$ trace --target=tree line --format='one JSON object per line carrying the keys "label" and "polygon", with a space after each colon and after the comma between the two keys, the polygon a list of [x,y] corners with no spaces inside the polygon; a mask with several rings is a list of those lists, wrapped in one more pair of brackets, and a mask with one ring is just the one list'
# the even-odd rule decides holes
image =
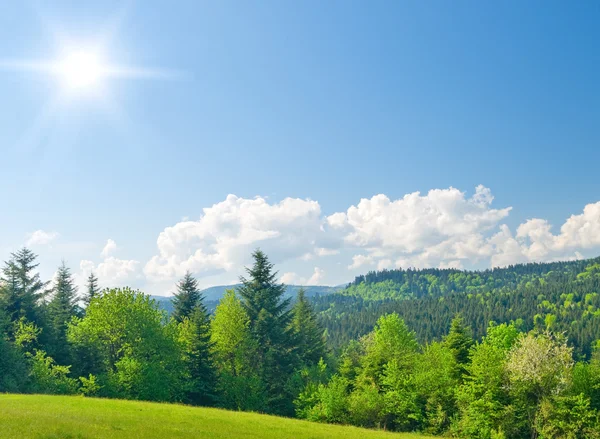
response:
{"label": "tree line", "polygon": [[[63,262],[51,285],[39,279],[35,253],[22,248],[3,265],[0,286],[0,392],[47,393],[174,402],[299,417],[314,421],[346,424],[397,431],[418,431],[464,438],[492,439],[511,438],[600,438],[600,331],[593,324],[598,314],[597,290],[600,271],[597,261],[541,267],[518,266],[501,272],[462,272],[454,270],[369,273],[338,294],[308,300],[301,290],[295,299],[285,297],[285,286],[279,283],[274,266],[260,249],[253,253],[253,263],[237,289],[228,291],[210,314],[193,275],[188,272],[176,285],[172,314],[166,314],[150,296],[129,288],[102,289],[92,273],[80,295],[70,271]],[[586,330],[585,337],[570,339],[579,324]],[[585,352],[577,347],[595,336]],[[413,293],[393,295],[405,287]],[[564,331],[564,323],[575,317],[568,330]]]}

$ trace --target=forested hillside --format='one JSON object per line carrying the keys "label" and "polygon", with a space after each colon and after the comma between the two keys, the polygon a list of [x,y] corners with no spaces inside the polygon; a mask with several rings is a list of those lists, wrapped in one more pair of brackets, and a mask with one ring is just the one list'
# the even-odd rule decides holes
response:
{"label": "forested hillside", "polygon": [[380,271],[357,277],[345,290],[337,294],[314,299],[321,323],[327,329],[329,344],[336,349],[373,329],[375,323],[381,315],[397,312],[416,333],[419,340],[424,343],[439,339],[446,334],[454,315],[461,314],[468,321],[477,339],[482,337],[489,322],[515,322],[521,330],[544,329],[565,333],[574,347],[577,356],[589,357],[592,344],[600,336],[600,258],[587,260],[519,265],[483,271],[442,270],[438,269]]}
{"label": "forested hillside", "polygon": [[210,313],[197,280],[189,271],[177,284],[170,314],[148,295],[127,287],[102,289],[92,273],[84,290],[79,291],[68,267],[63,262],[51,284],[37,274],[37,255],[25,248],[12,254],[2,267],[0,282],[0,392],[62,394],[180,403],[289,416],[320,422],[475,439],[540,438],[600,438],[600,260],[524,265],[480,272],[449,270],[396,270],[362,275],[340,293],[309,299],[302,289],[289,298],[266,254],[258,250],[236,290],[228,290]]}

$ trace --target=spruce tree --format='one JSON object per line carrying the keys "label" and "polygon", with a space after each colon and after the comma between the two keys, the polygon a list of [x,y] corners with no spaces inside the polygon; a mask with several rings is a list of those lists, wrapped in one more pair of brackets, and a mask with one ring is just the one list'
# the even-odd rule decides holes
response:
{"label": "spruce tree", "polygon": [[269,412],[286,415],[293,414],[293,407],[289,402],[290,398],[286,394],[286,385],[295,368],[294,339],[291,323],[290,298],[284,299],[285,285],[276,282],[277,274],[273,269],[273,265],[262,251],[256,250],[253,254],[254,263],[251,268],[247,268],[248,278],[241,277],[241,286],[237,288],[250,321],[250,329],[258,345],[257,360],[258,371],[267,387],[268,399],[267,404]]}
{"label": "spruce tree", "polygon": [[35,263],[37,255],[25,247],[20,250],[11,254],[10,260],[6,262],[2,270],[2,288],[0,288],[0,295],[2,304],[11,321],[15,322],[21,318],[24,318],[38,326],[42,326],[42,312],[40,305],[47,292],[45,290],[47,282],[41,282],[39,273],[33,273],[39,264]]}
{"label": "spruce tree", "polygon": [[53,345],[52,353],[55,359],[61,364],[67,364],[68,356],[66,332],[67,324],[77,313],[79,308],[77,304],[77,288],[74,283],[70,270],[63,261],[62,265],[58,269],[56,276],[56,281],[52,291],[52,298],[48,306],[48,313],[50,326],[53,338]]}
{"label": "spruce tree", "polygon": [[189,318],[186,317],[182,325],[183,338],[185,343],[184,356],[187,368],[186,401],[192,404],[205,406],[214,404],[215,398],[215,390],[216,378],[212,355],[212,347],[209,315],[204,305],[200,302],[193,310]]}
{"label": "spruce tree", "polygon": [[458,373],[461,377],[465,372],[465,366],[469,361],[470,350],[474,343],[471,330],[464,322],[461,316],[457,314],[452,321],[449,333],[445,338],[444,342],[451,351],[455,359],[458,366]]}
{"label": "spruce tree", "polygon": [[296,337],[298,355],[302,364],[306,366],[317,364],[326,354],[326,349],[323,329],[319,324],[316,318],[316,313],[306,297],[304,289],[300,289],[297,294],[297,298],[292,311],[292,327]]}
{"label": "spruce tree", "polygon": [[92,271],[87,280],[87,291],[84,300],[87,307],[90,304],[91,300],[99,294],[100,290],[98,283],[98,279]]}
{"label": "spruce tree", "polygon": [[185,317],[190,318],[195,309],[199,305],[203,307],[202,296],[198,287],[198,282],[188,270],[181,280],[177,283],[177,292],[174,296],[173,301],[174,310],[172,314],[173,318],[178,322],[182,322]]}

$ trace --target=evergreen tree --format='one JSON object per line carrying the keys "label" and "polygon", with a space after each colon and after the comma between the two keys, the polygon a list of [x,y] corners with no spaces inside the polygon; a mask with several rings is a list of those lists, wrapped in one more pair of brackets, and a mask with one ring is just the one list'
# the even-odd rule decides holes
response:
{"label": "evergreen tree", "polygon": [[268,399],[267,404],[269,412],[281,414],[293,414],[293,406],[286,390],[286,385],[294,369],[294,339],[291,324],[290,298],[284,300],[285,286],[276,282],[277,273],[273,269],[273,265],[262,251],[256,250],[253,254],[254,263],[252,267],[247,269],[249,278],[240,277],[242,285],[238,289],[242,302],[250,321],[250,329],[258,345],[257,356],[258,368],[263,381],[267,386]]}
{"label": "evergreen tree", "polygon": [[90,304],[91,300],[99,294],[100,290],[98,283],[98,279],[92,271],[87,280],[87,291],[86,295],[84,299],[86,306]]}
{"label": "evergreen tree", "polygon": [[326,353],[325,340],[323,335],[324,331],[318,322],[313,308],[306,297],[304,289],[300,289],[297,294],[297,298],[292,311],[292,327],[296,337],[298,355],[302,364],[307,366],[317,364],[321,358],[325,357]]}
{"label": "evergreen tree", "polygon": [[184,359],[187,371],[186,396],[186,400],[190,403],[197,405],[211,405],[215,399],[215,376],[212,355],[212,347],[210,327],[210,321],[207,309],[201,300],[192,311],[190,317],[185,317],[183,321],[180,325],[181,339],[183,342]]}
{"label": "evergreen tree", "polygon": [[458,315],[452,320],[449,333],[445,339],[445,345],[452,351],[458,367],[458,372],[461,376],[464,372],[464,367],[469,361],[470,350],[474,343],[471,330],[464,322],[461,316]]}
{"label": "evergreen tree", "polygon": [[53,338],[54,345],[51,352],[59,364],[66,364],[65,362],[68,358],[67,338],[66,336],[67,324],[77,313],[79,308],[77,304],[77,288],[74,283],[70,270],[63,261],[56,274],[56,281],[52,291],[52,298],[48,306],[48,313],[50,326]]}
{"label": "evergreen tree", "polygon": [[13,323],[23,317],[29,321],[33,322],[40,326],[42,322],[42,313],[40,308],[40,304],[46,293],[45,288],[47,283],[41,281],[39,273],[33,273],[39,264],[35,263],[37,255],[25,247],[15,253],[11,253],[11,258],[6,262],[2,272],[3,276],[2,278],[3,284],[0,290],[1,301],[7,314]]}
{"label": "evergreen tree", "polygon": [[174,310],[172,314],[173,318],[178,322],[182,322],[185,317],[191,317],[195,309],[202,301],[202,296],[198,287],[198,282],[188,270],[181,280],[177,283],[177,291],[174,296],[173,300]]}

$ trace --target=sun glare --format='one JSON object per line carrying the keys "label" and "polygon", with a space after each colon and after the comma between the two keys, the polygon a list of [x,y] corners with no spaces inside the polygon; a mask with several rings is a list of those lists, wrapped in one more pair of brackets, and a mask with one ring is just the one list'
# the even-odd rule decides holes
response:
{"label": "sun glare", "polygon": [[66,85],[70,88],[80,89],[94,87],[100,80],[102,76],[102,65],[97,54],[90,52],[75,52],[68,55],[60,64],[58,69],[60,74],[63,78]]}

